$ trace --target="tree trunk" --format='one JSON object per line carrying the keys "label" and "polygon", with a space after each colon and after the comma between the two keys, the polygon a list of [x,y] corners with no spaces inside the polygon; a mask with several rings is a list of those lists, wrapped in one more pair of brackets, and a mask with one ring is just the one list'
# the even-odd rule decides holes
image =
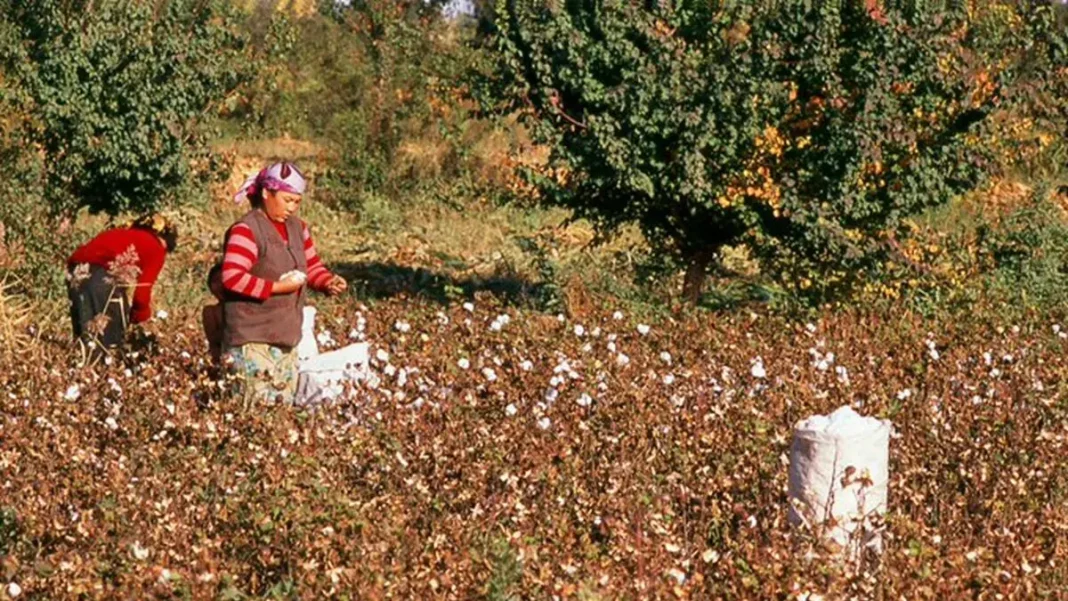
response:
{"label": "tree trunk", "polygon": [[685,275],[682,295],[684,301],[691,305],[695,305],[699,302],[704,286],[706,279],[708,266],[714,261],[715,251],[700,251],[688,257],[689,263]]}

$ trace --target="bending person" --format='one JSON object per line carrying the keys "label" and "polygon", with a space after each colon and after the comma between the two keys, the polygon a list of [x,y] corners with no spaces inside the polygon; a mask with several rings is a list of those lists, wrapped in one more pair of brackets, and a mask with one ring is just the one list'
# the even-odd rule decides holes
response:
{"label": "bending person", "polygon": [[177,244],[177,227],[159,214],[138,218],[129,225],[105,230],[73,252],[67,262],[72,325],[75,338],[92,348],[113,348],[121,345],[130,324],[147,321],[152,315],[152,290],[164,265],[166,254],[174,251]]}

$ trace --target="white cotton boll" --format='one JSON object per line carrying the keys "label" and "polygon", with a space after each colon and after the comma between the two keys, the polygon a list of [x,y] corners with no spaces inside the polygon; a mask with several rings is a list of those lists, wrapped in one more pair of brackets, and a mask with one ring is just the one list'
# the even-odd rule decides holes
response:
{"label": "white cotton boll", "polygon": [[600,336],[602,332],[600,327],[595,327],[590,334],[590,335],[594,337],[598,337]]}
{"label": "white cotton boll", "polygon": [[581,349],[580,349],[582,353],[587,353],[591,352],[593,347],[590,343],[585,343]]}
{"label": "white cotton boll", "polygon": [[613,319],[618,321],[623,319],[624,318],[624,314],[620,311],[616,310],[613,314]]}
{"label": "white cotton boll", "polygon": [[403,333],[407,333],[410,329],[410,325],[406,322],[399,320],[395,322],[394,326],[396,330]]}
{"label": "white cotton boll", "polygon": [[161,320],[165,320],[169,317],[169,313],[164,310],[160,310],[156,312],[156,317]]}
{"label": "white cotton boll", "polygon": [[911,397],[913,393],[911,389],[905,388],[907,389],[902,390],[897,393],[896,398],[900,401],[906,400]]}
{"label": "white cotton boll", "polygon": [[514,404],[508,404],[505,409],[506,415],[510,416],[515,416],[518,411]]}
{"label": "white cotton boll", "polygon": [[933,348],[929,349],[929,354],[930,358],[934,361],[938,361],[940,358],[940,354],[938,350]]}
{"label": "white cotton boll", "polygon": [[362,338],[362,333],[354,328],[350,330],[348,335],[349,339],[354,340],[358,340]]}
{"label": "white cotton boll", "polygon": [[545,392],[544,398],[547,402],[552,403],[557,399],[559,395],[559,391],[557,389],[550,387]]}
{"label": "white cotton boll", "polygon": [[1059,334],[1061,331],[1061,327],[1059,324],[1055,324],[1052,326],[1052,330],[1054,334]]}
{"label": "white cotton boll", "polygon": [[520,364],[520,368],[524,371],[530,372],[533,368],[533,364],[531,361],[527,360],[523,360]]}
{"label": "white cotton boll", "polygon": [[76,384],[71,384],[66,390],[64,394],[64,398],[69,401],[73,401],[78,399],[81,395],[80,387]]}
{"label": "white cotton boll", "polygon": [[474,304],[470,302],[464,302],[462,306],[464,310],[468,311],[469,312],[473,312],[474,310]]}
{"label": "white cotton boll", "polygon": [[610,352],[616,352],[617,348],[616,344],[613,342],[608,342],[606,346],[606,347],[609,351]]}
{"label": "white cotton boll", "polygon": [[578,337],[581,337],[585,335],[585,327],[580,324],[576,324],[573,329],[574,334]]}
{"label": "white cotton boll", "polygon": [[808,332],[811,333],[815,333],[817,329],[815,325],[811,323],[807,323],[805,327]]}
{"label": "white cotton boll", "polygon": [[139,541],[135,541],[131,546],[131,552],[134,558],[140,561],[143,561],[148,558],[150,553],[149,549],[143,547]]}
{"label": "white cotton boll", "polygon": [[816,367],[819,371],[826,371],[829,369],[830,365],[825,357],[817,362]]}
{"label": "white cotton boll", "polygon": [[557,387],[565,381],[563,377],[555,375],[550,379],[550,386]]}
{"label": "white cotton boll", "polygon": [[503,326],[504,325],[500,322],[495,320],[490,325],[490,330],[496,332],[498,332],[502,330]]}
{"label": "white cotton boll", "polygon": [[577,404],[582,407],[588,407],[592,404],[593,400],[591,396],[587,393],[583,393],[576,401]]}
{"label": "white cotton boll", "polygon": [[493,382],[497,380],[497,376],[495,372],[490,368],[487,367],[482,369],[482,373],[488,382]]}
{"label": "white cotton boll", "polygon": [[105,421],[106,426],[111,430],[117,430],[118,426],[117,422],[114,417],[109,417]]}
{"label": "white cotton boll", "polygon": [[387,376],[392,377],[396,372],[396,368],[392,365],[387,364],[383,370],[383,373]]}
{"label": "white cotton boll", "polygon": [[755,378],[760,379],[764,379],[767,375],[767,373],[761,358],[759,357],[752,362],[751,371],[751,375]]}
{"label": "white cotton boll", "polygon": [[628,356],[622,352],[617,355],[616,361],[617,365],[621,366],[625,366],[629,364],[630,360]]}
{"label": "white cotton boll", "polygon": [[8,584],[6,591],[9,598],[14,599],[21,595],[22,591],[21,586],[14,582]]}
{"label": "white cotton boll", "polygon": [[376,352],[376,359],[381,362],[388,362],[390,357],[389,353],[383,349],[378,349]]}
{"label": "white cotton boll", "polygon": [[671,354],[666,351],[660,352],[660,357],[661,361],[670,366],[672,362]]}
{"label": "white cotton boll", "polygon": [[843,366],[836,366],[835,370],[839,381],[845,384],[849,384],[849,378],[847,369]]}
{"label": "white cotton boll", "polygon": [[662,380],[665,385],[672,385],[675,381],[675,377],[674,375],[669,373],[663,376]]}
{"label": "white cotton boll", "polygon": [[561,313],[557,315],[557,320],[562,323],[566,321],[566,318],[564,314]]}
{"label": "white cotton boll", "polygon": [[465,370],[469,369],[470,365],[470,361],[466,358],[462,358],[458,360],[457,364],[461,369]]}
{"label": "white cotton boll", "polygon": [[651,330],[650,326],[643,324],[637,324],[637,331],[643,336],[648,334]]}
{"label": "white cotton boll", "polygon": [[540,429],[544,430],[548,430],[551,426],[551,420],[547,417],[542,417],[537,421],[537,425]]}

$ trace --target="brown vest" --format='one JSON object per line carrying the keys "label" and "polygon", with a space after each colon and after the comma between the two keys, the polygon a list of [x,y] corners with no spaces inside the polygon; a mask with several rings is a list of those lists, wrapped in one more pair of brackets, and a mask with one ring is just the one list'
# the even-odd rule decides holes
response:
{"label": "brown vest", "polygon": [[[224,305],[225,325],[223,347],[238,347],[248,343],[264,343],[282,347],[295,347],[301,338],[305,290],[303,286],[297,293],[272,296],[262,301],[228,293]],[[250,227],[257,246],[258,257],[250,270],[250,274],[271,282],[278,281],[283,274],[294,269],[307,273],[307,263],[304,251],[302,222],[295,216],[290,216],[285,223],[289,240],[287,244],[266,215],[261,210],[253,209],[238,221]]]}

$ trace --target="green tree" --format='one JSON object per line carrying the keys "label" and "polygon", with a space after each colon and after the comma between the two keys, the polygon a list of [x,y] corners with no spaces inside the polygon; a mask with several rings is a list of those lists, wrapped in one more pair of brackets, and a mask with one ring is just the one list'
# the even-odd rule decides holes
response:
{"label": "green tree", "polygon": [[22,111],[28,123],[28,141],[42,153],[46,198],[55,213],[69,214],[82,207],[111,214],[152,209],[171,200],[167,194],[188,178],[191,157],[205,149],[204,120],[225,96],[250,78],[255,65],[231,4],[207,0],[36,0],[32,2],[0,0],[0,24],[15,41],[0,48],[0,70],[13,79],[22,96]]}
{"label": "green tree", "polygon": [[969,34],[970,11],[964,2],[892,2],[885,6],[872,0],[742,2],[738,1],[500,0],[486,14],[499,60],[491,76],[494,110],[523,112],[539,141],[552,145],[549,165],[529,174],[546,201],[569,208],[607,233],[626,223],[638,223],[653,246],[687,264],[683,295],[692,302],[699,298],[708,268],[724,245],[746,243],[799,289],[823,293],[848,282],[867,265],[890,252],[906,218],[973,186],[989,170],[991,157],[976,135],[994,111],[1020,99],[1023,80],[1037,81],[1050,74],[1055,25],[1051,8],[1001,5],[1014,24],[998,53],[977,51]]}

